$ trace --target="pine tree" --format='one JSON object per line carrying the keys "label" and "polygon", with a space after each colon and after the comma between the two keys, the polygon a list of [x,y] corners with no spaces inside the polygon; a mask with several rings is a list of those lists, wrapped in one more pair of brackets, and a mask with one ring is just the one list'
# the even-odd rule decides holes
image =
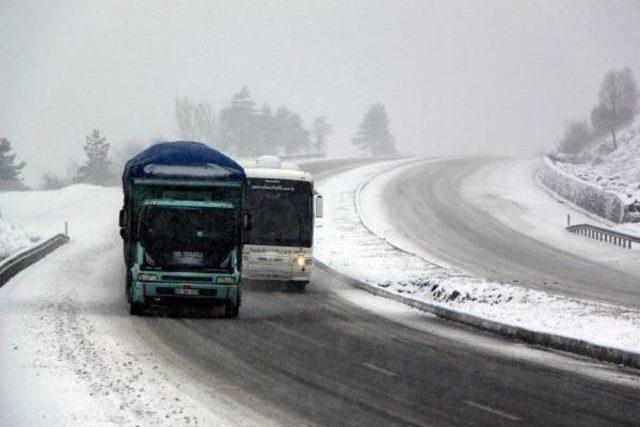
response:
{"label": "pine tree", "polygon": [[243,87],[240,92],[236,93],[233,97],[230,105],[221,111],[219,120],[220,132],[220,140],[221,148],[228,150],[237,155],[242,156],[256,155],[259,151],[259,118],[249,91],[247,87]]}
{"label": "pine tree", "polygon": [[371,106],[365,115],[363,121],[360,123],[358,132],[352,141],[360,150],[372,156],[392,156],[397,154],[395,147],[395,140],[389,129],[389,120],[384,104],[378,103]]}
{"label": "pine tree", "polygon": [[16,154],[10,154],[12,150],[11,144],[7,138],[0,138],[0,190],[10,190],[25,189],[20,175],[22,170],[26,164],[25,162],[15,163]]}
{"label": "pine tree", "polygon": [[274,119],[276,124],[275,127],[279,144],[287,155],[308,151],[310,144],[309,132],[304,128],[302,120],[298,114],[294,113],[283,107],[277,110]]}
{"label": "pine tree", "polygon": [[278,139],[279,137],[277,129],[277,123],[270,107],[268,104],[264,104],[259,115],[259,138],[257,150],[261,154],[276,154],[281,143]]}
{"label": "pine tree", "polygon": [[111,185],[115,180],[110,168],[111,164],[108,155],[110,144],[106,142],[106,137],[101,137],[99,129],[93,129],[92,133],[86,137],[86,142],[84,148],[87,158],[86,163],[79,168],[77,178],[77,182],[86,183],[97,185]]}

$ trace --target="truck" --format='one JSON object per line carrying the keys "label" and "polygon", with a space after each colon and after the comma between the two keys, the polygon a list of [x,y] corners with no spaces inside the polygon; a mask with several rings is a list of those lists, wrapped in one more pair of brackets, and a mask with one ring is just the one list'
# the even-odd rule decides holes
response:
{"label": "truck", "polygon": [[285,282],[290,290],[303,292],[311,277],[313,262],[313,235],[315,218],[322,217],[323,201],[321,196],[314,191],[313,175],[291,162],[284,162],[274,156],[263,156],[256,159],[244,159],[239,162],[244,167],[248,182],[246,197],[246,206],[254,219],[252,227],[246,234],[243,252],[244,279],[261,282]]}
{"label": "truck", "polygon": [[220,152],[201,143],[185,141],[156,144],[139,153],[126,163],[122,177],[124,200],[119,219],[126,268],[125,291],[131,315],[143,315],[146,308],[155,306],[168,307],[187,304],[208,308],[223,306],[225,317],[238,317],[241,300],[240,283],[242,271],[242,247],[245,232],[250,229],[251,220],[244,207],[247,182],[243,168],[233,160]]}

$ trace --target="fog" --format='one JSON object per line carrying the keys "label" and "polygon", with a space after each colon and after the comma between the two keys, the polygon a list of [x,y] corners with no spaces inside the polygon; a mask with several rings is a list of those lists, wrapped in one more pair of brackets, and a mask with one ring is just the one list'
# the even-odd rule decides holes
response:
{"label": "fog", "polygon": [[356,153],[350,142],[366,110],[375,102],[385,103],[400,152],[418,155],[479,154],[535,155],[556,142],[567,119],[585,117],[596,100],[598,87],[607,69],[629,67],[640,75],[640,1],[623,1],[371,1],[340,2],[296,1],[76,1],[24,2],[0,0],[0,135],[10,139],[19,159],[28,163],[23,175],[35,186],[42,172],[63,173],[70,160],[82,161],[85,137],[93,127],[99,128],[114,148],[130,139],[177,138],[173,104],[178,95],[209,102],[220,111],[244,84],[259,107],[264,101],[275,107],[283,105],[300,114],[308,126],[315,116],[327,115],[334,131],[329,142],[329,155],[350,155]]}

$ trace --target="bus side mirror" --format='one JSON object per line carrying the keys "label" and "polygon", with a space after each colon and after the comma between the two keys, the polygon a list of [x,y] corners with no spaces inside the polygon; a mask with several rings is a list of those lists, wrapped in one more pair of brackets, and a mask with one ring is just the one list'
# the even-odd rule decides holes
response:
{"label": "bus side mirror", "polygon": [[245,231],[251,231],[252,229],[252,217],[250,213],[245,213],[243,216],[243,226]]}
{"label": "bus side mirror", "polygon": [[123,240],[128,240],[128,232],[126,228],[122,227],[121,229],[120,227],[120,235]]}
{"label": "bus side mirror", "polygon": [[316,197],[315,204],[315,214],[316,218],[323,218],[323,198],[319,193]]}

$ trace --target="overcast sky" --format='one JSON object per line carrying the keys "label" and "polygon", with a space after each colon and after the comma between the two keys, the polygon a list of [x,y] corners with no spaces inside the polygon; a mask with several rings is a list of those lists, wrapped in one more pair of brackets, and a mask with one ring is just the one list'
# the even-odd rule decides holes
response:
{"label": "overcast sky", "polygon": [[244,84],[249,87],[258,106],[267,100],[273,108],[283,105],[301,114],[307,124],[317,115],[327,114],[335,130],[331,143],[333,154],[349,154],[350,140],[367,108],[376,101],[386,104],[400,151],[423,155],[474,153],[534,155],[557,140],[567,119],[586,117],[597,96],[598,85],[607,69],[629,66],[640,79],[640,0],[460,1],[218,1],[20,1],[0,0],[0,135],[10,138],[20,158],[29,162],[25,174],[33,185],[43,171],[63,172],[71,159],[82,160],[84,137],[93,127],[100,128],[114,146],[128,139],[175,138],[174,99],[181,95],[208,101],[219,111]]}

